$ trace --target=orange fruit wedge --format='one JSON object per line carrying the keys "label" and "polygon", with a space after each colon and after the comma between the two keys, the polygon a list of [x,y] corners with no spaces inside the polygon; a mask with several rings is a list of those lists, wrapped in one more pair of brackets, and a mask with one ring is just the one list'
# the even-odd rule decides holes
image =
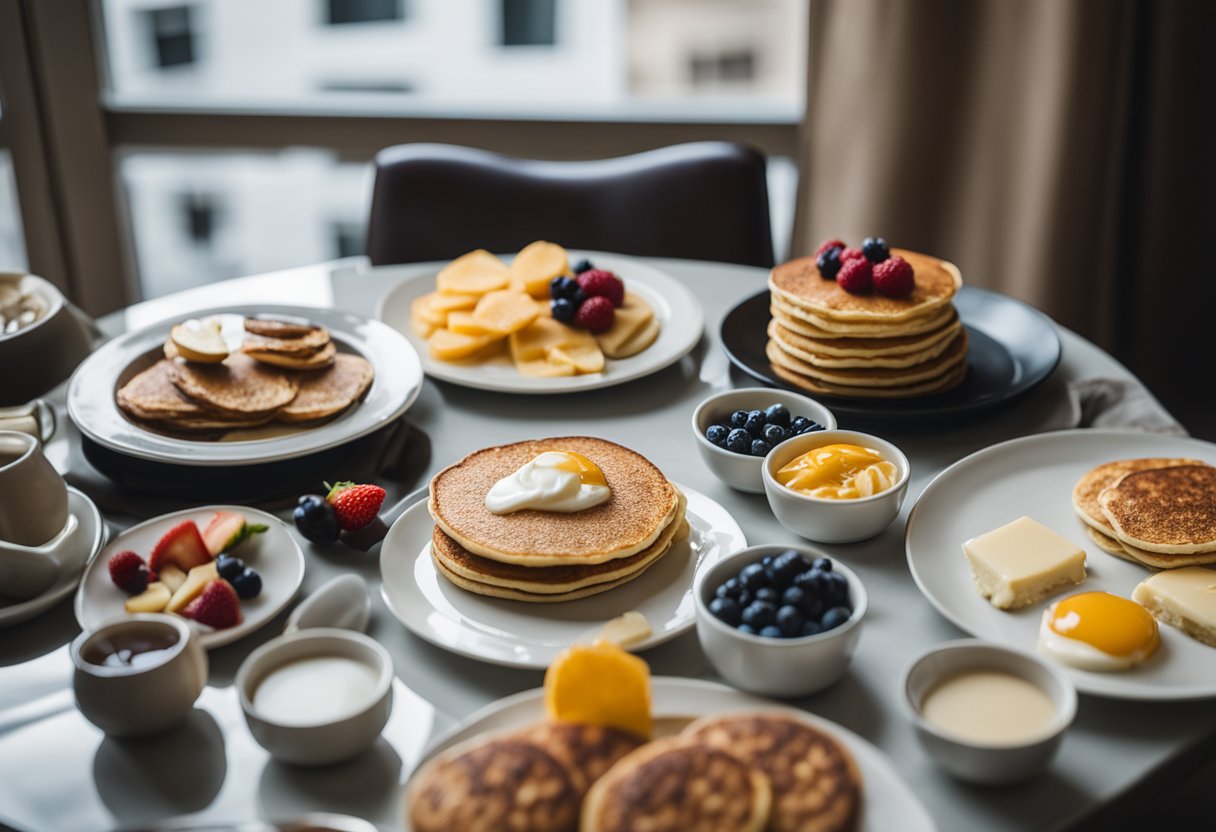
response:
{"label": "orange fruit wedge", "polygon": [[563,652],[548,669],[545,678],[545,704],[547,714],[552,720],[615,727],[648,739],[652,731],[650,672],[645,661],[610,643],[601,641],[590,645],[574,645]]}

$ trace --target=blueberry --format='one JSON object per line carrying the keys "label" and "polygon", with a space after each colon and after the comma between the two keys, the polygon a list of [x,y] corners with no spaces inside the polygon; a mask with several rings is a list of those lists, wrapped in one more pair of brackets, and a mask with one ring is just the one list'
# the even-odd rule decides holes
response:
{"label": "blueberry", "polygon": [[823,631],[819,623],[808,618],[803,622],[800,634],[802,637],[816,635]]}
{"label": "blueberry", "polygon": [[744,427],[755,438],[761,438],[766,423],[763,410],[753,410],[748,413]]}
{"label": "blueberry", "polygon": [[763,440],[773,446],[779,444],[789,437],[786,429],[781,426],[773,424],[767,424],[763,430]]}
{"label": "blueberry", "polygon": [[551,280],[549,285],[551,298],[556,299],[571,299],[575,291],[579,289],[577,282],[568,276],[559,276]]}
{"label": "blueberry", "polygon": [[766,410],[765,413],[768,424],[783,427],[787,427],[790,423],[791,416],[789,410],[783,405],[778,403],[770,405]]}
{"label": "blueberry", "polygon": [[737,600],[741,608],[744,608],[749,605],[754,600],[752,592],[745,589],[741,589],[736,600]]}
{"label": "blueberry", "polygon": [[777,625],[785,636],[792,637],[799,635],[804,621],[804,617],[801,611],[797,607],[790,605],[786,605],[778,608],[775,619]]}
{"label": "blueberry", "polygon": [[802,434],[824,430],[824,426],[814,421],[810,421],[799,433]]}
{"label": "blueberry", "polygon": [[824,572],[832,572],[832,561],[826,557],[818,557],[813,560],[811,565],[813,569],[818,569]]}
{"label": "blueberry", "polygon": [[809,596],[804,590],[796,586],[790,586],[782,593],[781,600],[783,605],[795,606],[802,610]]}
{"label": "blueberry", "polygon": [[826,608],[825,604],[820,597],[806,593],[801,609],[807,619],[819,620]]}
{"label": "blueberry", "polygon": [[223,578],[230,581],[245,570],[245,565],[243,561],[226,553],[222,553],[217,557],[216,562],[217,573]]}
{"label": "blueberry", "polygon": [[726,449],[733,452],[746,455],[750,453],[751,445],[753,440],[750,434],[744,428],[734,428],[729,433],[726,442]]}
{"label": "blueberry", "polygon": [[583,303],[586,298],[585,294],[582,288],[576,286],[569,297],[569,299],[573,304],[576,310]]}
{"label": "blueberry", "polygon": [[792,586],[796,576],[806,568],[806,563],[799,553],[793,550],[786,550],[775,558],[769,572],[770,580],[776,585],[784,587]]}
{"label": "blueberry", "polygon": [[748,411],[742,410],[737,410],[732,413],[729,421],[732,428],[744,428],[748,417]]}
{"label": "blueberry", "polygon": [[728,436],[730,432],[729,428],[723,425],[716,424],[709,426],[706,430],[705,435],[708,441],[717,446],[721,447],[725,447]]}
{"label": "blueberry", "polygon": [[331,505],[320,495],[305,495],[300,498],[297,506],[293,512],[293,519],[300,534],[308,540],[317,543],[333,543],[338,540],[341,530],[336,513]]}
{"label": "blueberry", "polygon": [[740,596],[742,589],[737,578],[732,578],[728,579],[719,586],[715,592],[716,597],[722,597],[736,599]]}
{"label": "blueberry", "polygon": [[819,623],[823,630],[829,630],[838,627],[846,622],[851,616],[851,612],[848,608],[841,606],[837,606],[828,610],[822,616]]}
{"label": "blueberry", "polygon": [[584,259],[577,262],[574,266],[572,270],[576,275],[592,269],[594,268],[593,264],[588,259]]}
{"label": "blueberry", "polygon": [[747,634],[752,635],[757,635],[756,629],[746,624],[741,624],[736,627],[738,632]]}
{"label": "blueberry", "polygon": [[811,424],[811,420],[803,416],[797,416],[792,419],[788,426],[789,432],[792,435],[796,435],[804,430],[808,426]]}
{"label": "blueberry", "polygon": [[754,601],[742,610],[742,622],[752,627],[759,629],[772,623],[776,610],[773,604],[762,601]]}
{"label": "blueberry", "polygon": [[750,455],[757,457],[766,457],[772,447],[764,439],[755,439],[751,442],[750,449]]}
{"label": "blueberry", "polygon": [[819,596],[825,591],[825,580],[828,573],[812,568],[798,574],[795,579],[794,584],[808,593],[812,595]]}
{"label": "blueberry", "polygon": [[745,590],[753,592],[760,588],[768,585],[768,580],[763,566],[757,562],[746,566],[739,573],[738,580],[741,587]]}
{"label": "blueberry", "polygon": [[574,319],[577,310],[573,302],[567,298],[558,298],[551,301],[551,312],[554,319],[564,323],[568,323]]}
{"label": "blueberry", "polygon": [[868,237],[863,240],[862,250],[867,260],[873,263],[877,263],[887,259],[890,255],[887,242],[882,237]]}
{"label": "blueberry", "polygon": [[832,246],[817,257],[816,264],[818,269],[822,277],[833,281],[840,269],[842,264],[840,259],[841,251],[840,247]]}
{"label": "blueberry", "polygon": [[772,555],[766,555],[761,558],[760,563],[766,568],[772,563],[773,557]]}
{"label": "blueberry", "polygon": [[775,587],[766,586],[755,590],[753,596],[755,600],[773,604],[774,606],[778,606],[782,594]]}
{"label": "blueberry", "polygon": [[825,575],[825,588],[822,594],[826,603],[833,605],[846,603],[848,599],[848,581],[844,576],[836,572],[832,572]]}
{"label": "blueberry", "polygon": [[241,599],[250,599],[256,597],[262,590],[262,581],[260,575],[254,570],[246,568],[244,571],[228,581]]}
{"label": "blueberry", "polygon": [[783,631],[777,626],[769,625],[762,628],[758,633],[761,637],[772,638],[783,638]]}
{"label": "blueberry", "polygon": [[735,626],[739,624],[741,620],[741,610],[737,602],[730,598],[719,597],[713,599],[708,606],[710,612],[721,621],[731,626]]}

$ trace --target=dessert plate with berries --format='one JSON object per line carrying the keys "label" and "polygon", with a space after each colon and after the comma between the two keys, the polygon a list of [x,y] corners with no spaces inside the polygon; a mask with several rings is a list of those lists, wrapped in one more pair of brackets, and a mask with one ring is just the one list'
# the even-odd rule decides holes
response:
{"label": "dessert plate with berries", "polygon": [[[599,252],[567,251],[554,244],[538,240],[512,258],[499,259],[485,251],[467,253],[435,273],[414,274],[392,288],[378,303],[377,317],[409,339],[421,357],[424,372],[431,377],[474,389],[531,394],[553,394],[609,387],[649,375],[671,365],[692,350],[704,331],[704,315],[697,297],[681,282],[648,264],[626,256]],[[505,288],[485,290],[501,283]]]}
{"label": "dessert plate with berries", "polygon": [[265,625],[295,597],[301,585],[305,566],[303,553],[285,523],[270,514],[249,507],[215,505],[180,511],[140,523],[116,536],[90,565],[77,592],[74,608],[78,622],[86,631],[127,614],[154,612],[179,615],[189,620],[200,636],[203,646],[209,649],[230,643]]}

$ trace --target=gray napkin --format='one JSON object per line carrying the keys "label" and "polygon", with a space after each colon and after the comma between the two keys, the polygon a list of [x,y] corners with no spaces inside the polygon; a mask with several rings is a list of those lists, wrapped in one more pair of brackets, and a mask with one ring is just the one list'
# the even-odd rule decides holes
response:
{"label": "gray napkin", "polygon": [[1140,382],[1108,378],[1091,378],[1072,382],[1067,385],[1068,397],[1054,417],[1051,428],[1108,428],[1131,429],[1152,433],[1185,436],[1187,432]]}

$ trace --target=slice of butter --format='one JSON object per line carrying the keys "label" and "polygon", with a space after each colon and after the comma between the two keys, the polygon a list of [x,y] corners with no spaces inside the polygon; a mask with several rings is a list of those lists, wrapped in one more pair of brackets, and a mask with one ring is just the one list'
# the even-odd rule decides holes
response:
{"label": "slice of butter", "polygon": [[625,648],[639,644],[651,636],[653,632],[644,614],[636,611],[629,611],[607,622],[602,626],[589,631],[579,638],[575,643],[585,643],[606,642]]}
{"label": "slice of butter", "polygon": [[1024,516],[1014,521],[963,543],[962,548],[970,563],[975,586],[982,596],[1000,609],[1016,609],[1036,602],[1064,588],[1080,584],[1086,577],[1085,552],[1067,539],[1030,518]]}
{"label": "slice of butter", "polygon": [[1162,571],[1150,576],[1135,588],[1131,598],[1144,606],[1161,622],[1181,630],[1189,636],[1212,646],[1216,646],[1216,571],[1199,565]]}

